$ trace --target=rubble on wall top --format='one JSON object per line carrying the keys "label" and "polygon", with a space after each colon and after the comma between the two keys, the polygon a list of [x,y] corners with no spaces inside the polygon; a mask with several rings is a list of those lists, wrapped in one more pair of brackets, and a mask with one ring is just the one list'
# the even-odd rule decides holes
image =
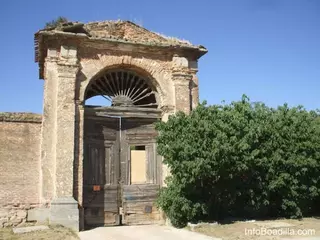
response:
{"label": "rubble on wall top", "polygon": [[56,27],[46,28],[41,30],[36,34],[61,34],[65,33],[74,34],[80,36],[86,36],[93,39],[110,40],[116,40],[134,43],[139,43],[151,45],[168,46],[178,46],[202,49],[206,49],[202,46],[193,45],[188,41],[172,37],[168,37],[161,34],[150,31],[130,21],[114,20],[116,21],[110,20],[109,21],[95,22],[86,23],[86,24],[78,22],[70,22],[62,23]]}
{"label": "rubble on wall top", "polygon": [[37,123],[41,123],[42,121],[42,115],[40,114],[25,112],[0,112],[0,122],[24,122]]}

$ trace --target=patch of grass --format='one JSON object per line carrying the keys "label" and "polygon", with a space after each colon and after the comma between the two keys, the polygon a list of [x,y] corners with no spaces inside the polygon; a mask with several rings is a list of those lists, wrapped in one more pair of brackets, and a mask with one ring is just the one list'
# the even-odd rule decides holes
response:
{"label": "patch of grass", "polygon": [[[220,238],[224,240],[280,240],[285,237],[293,239],[299,237],[320,237],[320,219],[316,218],[305,218],[301,220],[286,219],[272,220],[259,221],[251,222],[240,222],[240,221],[228,224],[204,224],[192,227],[188,226],[186,229],[206,235]],[[246,229],[259,229],[263,226],[267,229],[283,229],[283,233],[287,233],[290,228],[290,232],[294,232],[294,235],[255,235],[246,234]],[[303,236],[298,234],[299,230],[305,231],[310,230],[314,231],[312,234]],[[293,224],[289,227],[276,227],[277,223],[284,223]],[[270,223],[275,224],[275,227],[267,227],[266,223]]]}

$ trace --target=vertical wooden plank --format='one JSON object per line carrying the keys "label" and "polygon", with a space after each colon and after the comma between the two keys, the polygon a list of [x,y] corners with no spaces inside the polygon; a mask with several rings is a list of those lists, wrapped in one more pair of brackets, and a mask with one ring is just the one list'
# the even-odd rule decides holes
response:
{"label": "vertical wooden plank", "polygon": [[103,145],[102,145],[100,149],[101,153],[100,151],[100,165],[99,163],[100,167],[99,169],[100,173],[99,184],[103,185],[105,182],[105,173],[104,175],[105,171],[105,149]]}
{"label": "vertical wooden plank", "polygon": [[93,163],[94,156],[94,152],[92,150],[92,144],[90,144],[89,153],[90,151],[90,158],[88,160],[89,165],[90,167],[89,166],[90,171],[88,173],[89,180],[88,182],[89,184],[93,184],[94,173],[93,169],[94,171],[94,161]]}
{"label": "vertical wooden plank", "polygon": [[119,137],[119,133],[117,130],[117,135],[114,146],[113,145],[114,150],[112,152],[112,161],[114,172],[113,184],[118,184],[120,176],[120,166],[119,149],[120,148],[119,143],[120,145]]}
{"label": "vertical wooden plank", "polygon": [[96,146],[94,146],[93,150],[92,148],[93,152],[93,158],[92,160],[94,164],[93,165],[94,172],[93,173],[93,183],[94,185],[97,184],[98,174],[98,160],[99,162],[98,150]]}
{"label": "vertical wooden plank", "polygon": [[130,180],[129,176],[130,168],[128,159],[129,157],[129,152],[126,150],[131,148],[130,147],[130,146],[124,139],[123,137],[123,142],[121,144],[122,151],[121,152],[122,167],[123,179],[123,184],[129,185],[130,184]]}
{"label": "vertical wooden plank", "polygon": [[111,173],[110,164],[110,147],[105,147],[105,184],[108,184],[109,186],[110,182]]}
{"label": "vertical wooden plank", "polygon": [[109,183],[110,185],[115,183],[115,167],[113,159],[114,157],[114,152],[115,146],[113,145],[111,145],[109,149],[108,161],[109,169],[109,176],[110,174],[109,179],[110,179]]}
{"label": "vertical wooden plank", "polygon": [[122,119],[122,126],[120,144],[120,150],[121,148],[120,155],[121,168],[120,172],[121,180],[122,184],[129,184],[128,170],[128,153],[127,149],[129,148],[129,145],[126,140],[127,126],[127,121],[126,119]]}
{"label": "vertical wooden plank", "polygon": [[127,172],[128,178],[127,176],[128,181],[127,185],[130,185],[131,183],[131,146],[132,145],[128,144],[127,151]]}
{"label": "vertical wooden plank", "polygon": [[157,181],[158,176],[157,172],[158,168],[157,156],[156,149],[156,143],[154,142],[152,143],[153,149],[153,153],[152,151],[153,157],[153,165],[154,163],[153,170],[153,183],[155,184],[159,184],[158,179]]}
{"label": "vertical wooden plank", "polygon": [[147,179],[147,183],[153,183],[153,160],[152,151],[152,147],[149,143],[147,146],[146,144],[146,152],[147,158],[146,165],[147,163],[146,168],[146,174],[145,172]]}
{"label": "vertical wooden plank", "polygon": [[83,166],[83,183],[85,184],[87,183],[87,179],[88,163],[88,146],[87,143],[84,147],[83,153],[84,151]]}
{"label": "vertical wooden plank", "polygon": [[157,185],[158,183],[161,187],[163,184],[163,180],[164,180],[162,176],[163,176],[162,173],[163,175],[162,170],[162,156],[161,156],[157,153],[157,149],[156,151],[156,154],[157,158],[156,156],[157,166]]}

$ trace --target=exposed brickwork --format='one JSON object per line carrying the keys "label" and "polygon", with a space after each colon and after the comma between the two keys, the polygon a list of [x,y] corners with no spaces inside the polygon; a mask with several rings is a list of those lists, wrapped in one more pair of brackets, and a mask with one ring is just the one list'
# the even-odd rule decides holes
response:
{"label": "exposed brickwork", "polygon": [[[41,116],[36,116],[20,114],[6,114],[6,117],[0,123],[0,189],[0,227],[7,226],[17,225],[26,220],[26,210],[39,205],[40,174],[40,146]],[[38,122],[31,123],[20,122],[25,120],[31,121],[37,120]],[[4,122],[4,120],[19,121],[19,122]]]}

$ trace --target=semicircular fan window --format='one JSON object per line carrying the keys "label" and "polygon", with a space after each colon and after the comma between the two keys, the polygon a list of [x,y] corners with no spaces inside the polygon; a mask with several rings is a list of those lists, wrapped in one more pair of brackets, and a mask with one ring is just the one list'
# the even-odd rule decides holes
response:
{"label": "semicircular fan window", "polygon": [[105,74],[99,77],[90,84],[87,89],[86,94],[86,99],[96,96],[101,96],[107,100],[111,102],[111,106],[123,106],[130,107],[128,106],[145,107],[149,107],[156,108],[158,105],[155,97],[156,92],[152,90],[146,79],[141,77],[133,72],[123,71],[110,71]]}

